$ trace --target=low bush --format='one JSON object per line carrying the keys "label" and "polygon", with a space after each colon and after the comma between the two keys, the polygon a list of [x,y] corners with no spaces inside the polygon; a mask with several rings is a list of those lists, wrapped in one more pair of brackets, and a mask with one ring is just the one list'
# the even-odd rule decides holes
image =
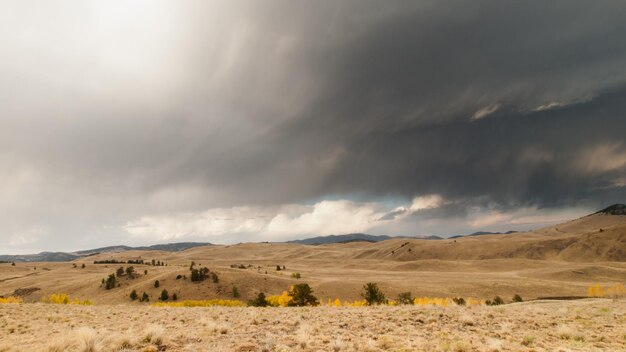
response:
{"label": "low bush", "polygon": [[413,304],[413,299],[411,293],[412,292],[403,292],[398,295],[397,300],[396,299],[397,304],[405,305],[409,305]]}
{"label": "low bush", "polygon": [[0,304],[13,304],[22,303],[22,301],[23,301],[21,297],[10,296],[8,297],[0,297]]}
{"label": "low bush", "polygon": [[175,302],[160,302],[152,304],[153,306],[158,307],[209,307],[214,306],[237,307],[245,307],[246,305],[243,301],[236,300],[211,299],[213,300],[187,300]]}
{"label": "low bush", "polygon": [[83,305],[90,305],[94,304],[91,301],[87,300],[82,301],[77,299],[71,299],[70,296],[64,293],[59,294],[50,294],[52,295],[42,297],[41,301],[44,303],[53,304],[62,304]]}
{"label": "low bush", "polygon": [[260,307],[264,307],[268,306],[268,302],[264,293],[260,292],[255,299],[248,301],[248,305],[251,306]]}

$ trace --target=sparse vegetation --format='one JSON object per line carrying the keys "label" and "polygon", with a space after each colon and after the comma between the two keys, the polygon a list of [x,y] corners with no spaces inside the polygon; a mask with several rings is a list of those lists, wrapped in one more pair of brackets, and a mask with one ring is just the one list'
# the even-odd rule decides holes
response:
{"label": "sparse vegetation", "polygon": [[239,292],[237,288],[238,287],[233,287],[232,290],[232,296],[235,298],[239,298],[240,294],[239,296]]}
{"label": "sparse vegetation", "polygon": [[515,294],[512,299],[512,301],[517,303],[519,302],[523,302],[523,301],[522,297],[519,294]]}
{"label": "sparse vegetation", "polygon": [[299,272],[295,272],[291,274],[291,277],[296,279],[300,279],[301,278],[301,274]]}

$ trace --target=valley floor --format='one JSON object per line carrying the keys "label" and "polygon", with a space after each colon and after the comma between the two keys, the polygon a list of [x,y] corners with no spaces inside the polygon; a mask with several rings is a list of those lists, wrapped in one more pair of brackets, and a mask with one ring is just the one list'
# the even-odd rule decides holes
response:
{"label": "valley floor", "polygon": [[586,299],[577,301],[535,301],[499,306],[445,307],[393,306],[371,307],[260,308],[164,308],[123,305],[82,306],[42,304],[0,304],[0,351],[260,351],[529,351],[626,351],[626,300]]}

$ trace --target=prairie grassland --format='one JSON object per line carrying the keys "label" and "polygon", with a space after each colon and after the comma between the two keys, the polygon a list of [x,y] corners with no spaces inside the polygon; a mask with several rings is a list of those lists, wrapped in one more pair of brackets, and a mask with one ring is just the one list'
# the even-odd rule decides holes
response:
{"label": "prairie grassland", "polygon": [[483,351],[626,351],[626,300],[587,299],[575,301],[537,301],[495,306],[423,306],[333,307],[328,306],[297,308],[210,307],[183,308],[128,305],[82,306],[78,305],[24,304],[0,304],[0,351],[202,351]]}

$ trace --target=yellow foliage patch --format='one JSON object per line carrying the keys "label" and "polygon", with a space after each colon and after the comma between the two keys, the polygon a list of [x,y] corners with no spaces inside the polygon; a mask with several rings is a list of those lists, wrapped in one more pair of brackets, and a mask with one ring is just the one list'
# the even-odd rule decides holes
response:
{"label": "yellow foliage patch", "polygon": [[266,300],[270,306],[277,307],[287,307],[291,301],[293,299],[292,298],[287,291],[285,291],[280,295],[267,296]]}
{"label": "yellow foliage patch", "polygon": [[599,284],[588,287],[588,297],[610,297],[614,298],[621,297],[626,297],[626,289],[623,284],[615,284],[611,286],[604,288]]}
{"label": "yellow foliage patch", "polygon": [[42,297],[41,301],[44,303],[55,304],[62,304],[83,305],[90,305],[94,304],[91,301],[87,300],[82,301],[77,299],[71,299],[68,294],[62,293],[60,294],[50,294],[52,295]]}
{"label": "yellow foliage patch", "polygon": [[450,305],[453,301],[449,298],[441,298],[433,297],[435,298],[425,297],[419,297],[414,299],[414,304],[416,305],[425,306],[429,305],[446,307]]}
{"label": "yellow foliage patch", "polygon": [[152,304],[152,306],[159,307],[210,307],[214,306],[235,307],[245,307],[246,305],[244,302],[237,300],[211,299],[213,300],[188,300],[173,302],[159,302]]}
{"label": "yellow foliage patch", "polygon": [[13,304],[22,303],[22,298],[20,297],[10,296],[5,298],[1,297],[0,298],[0,304]]}

